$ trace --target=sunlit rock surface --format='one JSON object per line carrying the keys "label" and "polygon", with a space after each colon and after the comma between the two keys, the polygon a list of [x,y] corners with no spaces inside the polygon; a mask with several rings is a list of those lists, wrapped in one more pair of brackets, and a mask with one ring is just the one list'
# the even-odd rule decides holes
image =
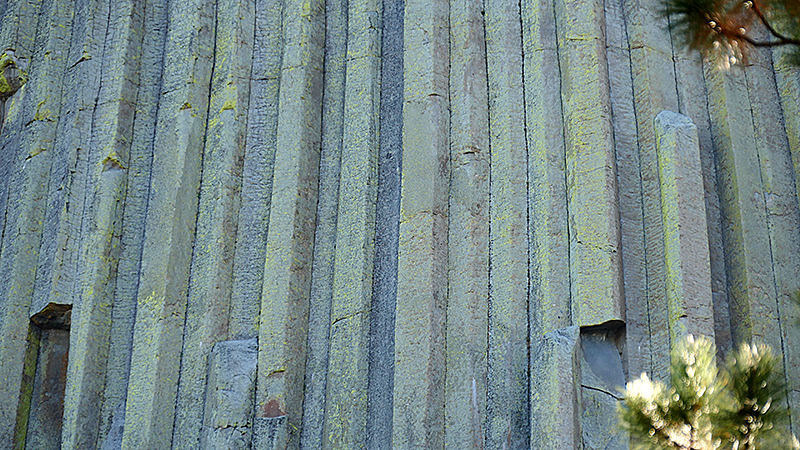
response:
{"label": "sunlit rock surface", "polygon": [[791,299],[800,289],[800,74],[780,51],[754,53],[747,65],[721,72],[677,48],[656,0],[108,0],[0,0],[0,449],[506,449],[626,449],[629,438],[616,431],[617,388],[645,371],[655,380],[667,380],[670,347],[686,333],[710,335],[723,352],[744,339],[759,338],[782,358],[795,432],[800,431],[800,317]]}

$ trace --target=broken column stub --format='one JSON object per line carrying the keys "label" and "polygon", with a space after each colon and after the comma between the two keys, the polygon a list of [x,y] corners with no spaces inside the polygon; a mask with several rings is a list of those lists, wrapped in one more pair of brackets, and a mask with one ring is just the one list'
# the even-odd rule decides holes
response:
{"label": "broken column stub", "polygon": [[714,330],[709,249],[703,183],[697,129],[691,119],[683,115],[668,111],[662,111],[655,118],[663,226],[670,337],[671,343],[677,342],[686,334],[713,336]]}
{"label": "broken column stub", "polygon": [[555,330],[538,337],[536,348],[532,348],[530,376],[531,388],[531,443],[536,443],[538,447],[556,450],[577,450],[581,448],[579,409],[579,392],[577,388],[580,378],[579,354],[580,348],[580,328],[575,326]]}
{"label": "broken column stub", "polygon": [[600,449],[605,450],[628,450],[628,438],[622,431],[618,431],[617,406],[622,397],[621,390],[626,385],[619,344],[624,340],[624,324],[619,321],[612,321],[601,325],[581,328],[580,346],[582,355],[580,371],[581,395],[580,393],[581,411],[580,425],[583,449],[588,450]]}
{"label": "broken column stub", "polygon": [[253,421],[255,382],[257,359],[257,338],[245,340],[223,341],[214,346],[209,357],[208,378],[206,390],[205,407],[200,449],[237,450],[251,448]]}

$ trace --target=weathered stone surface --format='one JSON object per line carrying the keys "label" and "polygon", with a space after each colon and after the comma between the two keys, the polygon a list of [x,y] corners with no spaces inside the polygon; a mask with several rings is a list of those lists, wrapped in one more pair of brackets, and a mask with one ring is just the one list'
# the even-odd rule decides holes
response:
{"label": "weathered stone surface", "polygon": [[378,450],[388,450],[392,449],[394,382],[395,323],[398,277],[399,226],[401,195],[401,164],[403,148],[404,100],[404,1],[383,0],[382,56],[381,69],[381,96],[378,183],[375,231],[375,251],[373,273],[373,295],[370,314],[369,385],[369,413],[367,426],[368,448]]}
{"label": "weathered stone surface", "polygon": [[[128,51],[137,51],[141,47],[141,58],[136,77],[128,78],[127,72],[120,76],[129,89],[136,89],[136,104],[131,134],[123,208],[119,245],[119,259],[114,285],[113,304],[105,383],[98,435],[99,439],[122,430],[114,425],[123,422],[128,383],[139,280],[139,270],[141,264],[153,158],[153,138],[161,94],[160,86],[162,74],[160,63],[163,57],[168,10],[166,1],[150,1],[139,24],[131,22],[134,28],[131,32],[140,34],[141,46],[128,47]],[[123,89],[117,104],[121,106],[134,96]],[[130,54],[124,51],[112,54],[127,61]],[[124,22],[124,8],[120,8],[120,20]],[[130,70],[130,65],[125,64],[122,70]],[[131,35],[131,45],[138,42]],[[115,445],[120,448],[121,436]]]}
{"label": "weathered stone surface", "polygon": [[253,338],[248,340],[224,341],[215,344],[208,357],[208,372],[204,400],[200,404],[203,410],[202,428],[199,444],[199,449],[240,450],[250,449],[252,437],[255,387],[257,360],[257,340]]}
{"label": "weathered stone surface", "polygon": [[562,75],[561,92],[565,131],[567,206],[569,221],[571,306],[572,324],[583,326],[624,319],[624,310],[618,209],[613,137],[604,33],[604,18],[602,2],[595,0],[558,0],[555,5],[559,60]]}
{"label": "weathered stone surface", "polygon": [[530,302],[529,306],[531,335],[538,335],[570,325],[572,319],[570,295],[569,252],[565,166],[566,162],[561,97],[561,80],[556,38],[556,26],[552,1],[521,2],[522,32],[526,133],[528,152],[528,229],[530,244],[529,270],[530,276]]}
{"label": "weathered stone surface", "polygon": [[705,206],[697,129],[689,117],[668,111],[663,111],[655,117],[656,146],[658,155],[666,274],[666,285],[671,347],[683,339],[687,334],[713,336],[714,332],[712,293]]}
{"label": "weathered stone surface", "polygon": [[486,52],[484,40],[484,25],[480,2],[466,0],[450,3],[450,99],[451,117],[450,140],[451,169],[449,211],[451,219],[449,229],[449,279],[458,281],[450,283],[447,307],[445,421],[445,448],[482,449],[485,443],[487,396],[487,373],[489,269],[489,168],[488,97],[486,78]]}
{"label": "weathered stone surface", "polygon": [[230,308],[237,223],[239,213],[242,172],[249,107],[252,52],[254,3],[250,0],[219,1],[216,6],[216,34],[213,73],[210,80],[209,103],[202,160],[203,168],[200,184],[196,231],[194,246],[181,360],[180,383],[178,389],[175,424],[173,430],[173,450],[196,449],[200,438],[196,423],[201,420],[208,353],[215,342],[225,339],[228,335],[228,316]]}
{"label": "weathered stone surface", "polygon": [[229,323],[229,336],[234,339],[244,339],[257,336],[260,301],[253,301],[261,298],[264,266],[276,148],[281,65],[283,50],[283,37],[281,33],[281,19],[283,11],[283,2],[276,0],[256,0],[254,7],[254,32],[250,79],[250,98],[248,102],[247,127],[242,175],[241,202],[237,223],[236,248],[234,262]]}
{"label": "weathered stone surface", "polygon": [[[626,438],[611,432],[619,380],[647,370],[655,380],[668,377],[670,331],[713,334],[720,350],[753,335],[780,349],[792,406],[800,403],[797,309],[790,299],[800,288],[800,233],[797,71],[780,51],[756,51],[746,67],[704,72],[700,56],[680,50],[654,0],[417,1],[323,0],[0,0],[0,48],[30,77],[12,96],[8,74],[0,84],[4,115],[0,137],[0,446],[122,449],[269,448],[273,449],[390,448],[624,448]],[[39,314],[51,304],[72,305],[69,360],[58,429],[41,427],[40,412],[59,402],[35,393],[41,336],[38,326],[66,327]],[[665,109],[682,113],[697,126],[697,144],[658,146],[654,114]],[[248,368],[208,360],[214,342],[246,338]],[[684,150],[694,151],[690,167],[680,164]],[[246,375],[225,375],[236,366]]]}
{"label": "weathered stone surface", "polygon": [[377,171],[379,139],[381,26],[382,2],[378,0],[349,1],[349,10],[344,101],[343,134],[332,300],[330,318],[331,323],[325,422],[322,448],[363,448],[366,443],[369,335],[369,313],[372,297],[372,279],[374,228],[377,188]]}
{"label": "weathered stone surface", "polygon": [[490,229],[489,323],[488,344],[486,447],[519,449],[529,447],[527,428],[529,411],[526,402],[528,395],[528,283],[527,176],[527,149],[525,132],[523,84],[519,1],[487,1],[485,18],[489,109],[489,135],[491,166],[490,198],[491,206],[489,213]]}
{"label": "weathered stone surface", "polygon": [[541,336],[531,350],[530,384],[531,388],[530,407],[531,407],[530,426],[531,431],[530,442],[541,448],[547,448],[557,450],[581,450],[580,419],[580,356],[581,343],[580,329],[577,325],[548,332]]}
{"label": "weathered stone surface", "polygon": [[0,362],[0,442],[17,445],[25,438],[24,420],[18,417],[22,405],[19,398],[25,364],[30,312],[42,234],[46,200],[57,121],[60,115],[62,87],[61,82],[66,63],[65,54],[68,48],[68,32],[72,23],[73,11],[66,8],[59,8],[55,2],[48,1],[42,4],[43,24],[37,34],[37,46],[31,57],[38,63],[29,70],[31,78],[22,90],[16,94],[7,121],[16,125],[17,129],[4,131],[3,164],[9,167],[8,201],[4,211],[4,229],[0,254]]}
{"label": "weathered stone surface", "polygon": [[395,337],[392,448],[397,449],[440,448],[444,445],[445,397],[445,332],[447,293],[448,186],[450,181],[449,108],[449,1],[410,0],[406,2],[404,33],[404,83],[402,174]]}
{"label": "weathered stone surface", "polygon": [[[318,186],[319,150],[321,135],[321,106],[324,33],[324,2],[316,0],[311,2],[297,0],[285,2],[283,20],[283,41],[276,138],[276,153],[270,205],[269,228],[267,235],[258,331],[259,355],[256,401],[256,440],[269,448],[299,448],[305,371],[310,285]],[[278,428],[261,427],[261,423],[273,425]],[[276,430],[260,436],[261,431]]]}
{"label": "weathered stone surface", "polygon": [[180,367],[180,359],[188,290],[192,243],[194,238],[201,167],[201,155],[209,98],[209,82],[212,74],[213,52],[214,4],[201,0],[196,2],[169,3],[169,21],[171,25],[164,46],[164,63],[175,68],[163,74],[160,100],[153,142],[153,157],[140,274],[138,282],[136,316],[127,395],[123,449],[146,447],[167,448],[171,443]]}
{"label": "weathered stone surface", "polygon": [[332,302],[337,234],[337,217],[339,201],[339,190],[344,127],[345,77],[348,34],[346,33],[348,20],[347,0],[326,2],[326,39],[324,91],[336,95],[324,95],[322,105],[322,123],[319,174],[319,187],[309,310],[309,327],[305,376],[305,389],[301,448],[322,448],[326,411],[326,392],[328,377]]}
{"label": "weathered stone surface", "polygon": [[[785,128],[784,112],[779,108],[779,97],[771,62],[772,58],[770,52],[762,51],[755,55],[751,64],[747,69],[747,83],[753,117],[753,122],[761,172],[762,194],[755,200],[763,202],[767,221],[766,230],[769,234],[771,263],[773,267],[778,319],[780,326],[782,354],[791,408],[800,406],[800,347],[797,325],[800,315],[793,301],[800,291],[800,235],[793,231],[800,227],[800,213],[792,187],[792,175],[791,146]],[[800,414],[792,416],[794,429],[800,426]]]}

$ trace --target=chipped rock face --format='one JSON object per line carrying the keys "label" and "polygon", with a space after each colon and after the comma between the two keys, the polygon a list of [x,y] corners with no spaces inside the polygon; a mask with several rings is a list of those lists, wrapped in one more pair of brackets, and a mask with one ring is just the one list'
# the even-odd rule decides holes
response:
{"label": "chipped rock face", "polygon": [[27,81],[27,74],[20,66],[19,62],[15,56],[14,51],[9,49],[3,52],[0,56],[0,101],[5,101],[17,92]]}

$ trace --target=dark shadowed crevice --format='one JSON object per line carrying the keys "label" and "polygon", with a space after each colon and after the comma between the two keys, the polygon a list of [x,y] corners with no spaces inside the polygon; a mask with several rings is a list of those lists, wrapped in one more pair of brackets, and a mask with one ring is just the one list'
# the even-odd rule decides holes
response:
{"label": "dark shadowed crevice", "polygon": [[403,119],[403,66],[404,0],[384,0],[383,5],[381,96],[378,184],[376,218],[373,293],[370,323],[368,406],[368,420],[367,425],[368,449],[391,449],[394,376],[394,342],[395,312],[397,296],[400,202],[401,184],[401,162]]}

